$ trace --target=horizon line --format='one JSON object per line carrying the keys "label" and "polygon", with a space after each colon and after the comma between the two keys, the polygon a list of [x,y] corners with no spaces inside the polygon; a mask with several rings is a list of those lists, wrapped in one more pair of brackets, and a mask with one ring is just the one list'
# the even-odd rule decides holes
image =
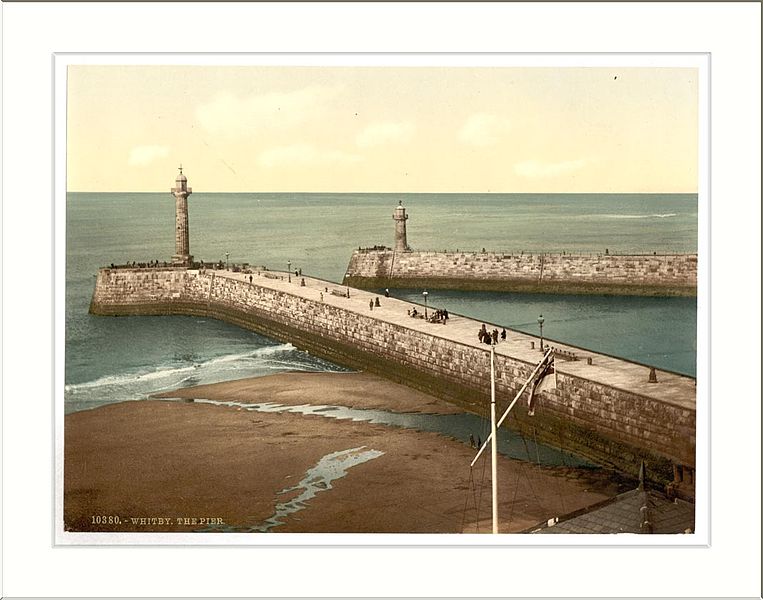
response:
{"label": "horizon line", "polygon": [[[212,194],[342,194],[347,195],[351,194],[402,195],[458,195],[469,194],[492,195],[645,195],[649,194],[672,195],[699,195],[698,191],[663,192],[658,191],[640,192],[625,192],[619,191],[597,192],[531,192],[475,191],[442,192],[440,191],[412,192],[366,191],[275,191],[271,190],[249,191],[244,190],[232,191],[213,191],[198,191],[193,193]],[[146,190],[67,190],[66,193],[137,193],[162,194],[165,192]]]}

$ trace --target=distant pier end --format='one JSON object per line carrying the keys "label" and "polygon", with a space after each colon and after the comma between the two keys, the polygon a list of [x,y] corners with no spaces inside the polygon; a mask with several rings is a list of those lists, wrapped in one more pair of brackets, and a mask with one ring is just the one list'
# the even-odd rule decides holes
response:
{"label": "distant pier end", "polygon": [[374,289],[394,287],[542,293],[650,296],[696,296],[697,282],[697,254],[654,254],[632,255],[610,254],[608,250],[599,254],[538,253],[534,254],[481,251],[413,251],[407,244],[406,222],[408,217],[401,201],[392,214],[395,223],[394,248],[379,246],[357,249],[352,253],[342,284],[363,289]]}
{"label": "distant pier end", "polygon": [[[375,294],[348,288],[306,276],[290,283],[284,273],[266,272],[238,273],[222,269],[152,268],[100,268],[89,312],[99,315],[184,315],[216,318],[292,344],[331,361],[354,368],[366,370],[453,402],[481,415],[489,404],[489,351],[476,338],[481,322],[453,314],[446,326],[411,317],[408,313],[415,305],[392,298],[382,298],[381,305],[368,311]],[[646,459],[653,480],[679,487],[693,481],[695,458],[695,382],[692,378],[560,344],[557,363],[558,383],[530,418],[525,398],[519,403],[509,424],[528,435],[636,476],[642,459]],[[506,341],[496,345],[497,392],[500,403],[508,402],[520,388],[540,358],[536,337],[512,330]]]}
{"label": "distant pier end", "polygon": [[697,296],[697,254],[660,255],[656,254],[633,255],[597,254],[542,254],[450,251],[404,251],[376,247],[355,250],[350,258],[343,284],[363,289],[397,287],[541,293],[652,296]]}

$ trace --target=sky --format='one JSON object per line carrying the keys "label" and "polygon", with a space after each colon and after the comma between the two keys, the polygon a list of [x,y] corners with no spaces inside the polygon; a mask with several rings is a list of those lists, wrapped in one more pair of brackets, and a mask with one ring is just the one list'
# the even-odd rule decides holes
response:
{"label": "sky", "polygon": [[420,67],[107,66],[72,65],[67,73],[67,190],[72,191],[170,191],[180,163],[194,192],[297,192],[696,193],[698,184],[698,71],[692,68]]}

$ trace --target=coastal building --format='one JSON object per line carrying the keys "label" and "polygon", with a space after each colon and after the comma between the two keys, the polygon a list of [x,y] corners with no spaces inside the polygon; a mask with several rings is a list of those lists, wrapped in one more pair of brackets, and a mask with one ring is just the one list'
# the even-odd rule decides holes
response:
{"label": "coastal building", "polygon": [[193,258],[190,254],[189,247],[189,238],[188,207],[187,198],[192,192],[192,188],[188,187],[187,182],[187,177],[183,174],[181,165],[175,181],[175,187],[170,190],[176,200],[175,252],[172,258],[173,265],[178,266],[191,266]]}
{"label": "coastal building", "polygon": [[645,467],[642,462],[638,488],[616,496],[594,505],[557,518],[551,519],[524,532],[536,534],[682,534],[694,533],[695,528],[695,508],[693,503],[679,498],[671,497],[648,487],[645,476]]}

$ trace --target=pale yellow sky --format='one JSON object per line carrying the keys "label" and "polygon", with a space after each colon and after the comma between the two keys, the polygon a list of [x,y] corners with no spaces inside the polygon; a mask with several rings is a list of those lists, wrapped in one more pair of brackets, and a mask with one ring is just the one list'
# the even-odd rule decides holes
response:
{"label": "pale yellow sky", "polygon": [[690,68],[308,67],[70,66],[68,72],[68,191],[169,191],[180,163],[196,192],[570,192],[696,192],[698,183],[698,71]]}

